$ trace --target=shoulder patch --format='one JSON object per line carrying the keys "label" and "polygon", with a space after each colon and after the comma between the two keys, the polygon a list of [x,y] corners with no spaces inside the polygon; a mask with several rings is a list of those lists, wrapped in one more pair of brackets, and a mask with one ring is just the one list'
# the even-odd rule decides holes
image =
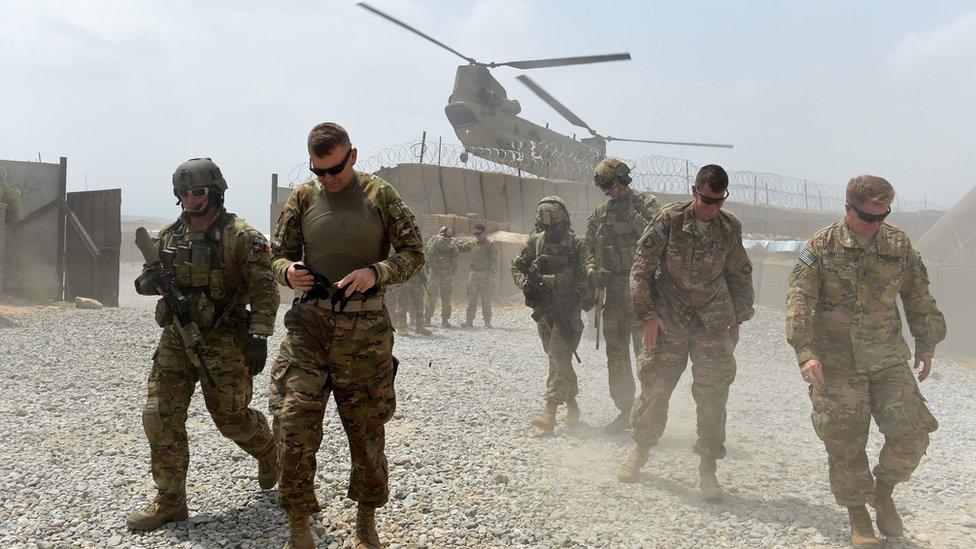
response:
{"label": "shoulder patch", "polygon": [[799,259],[809,267],[814,267],[817,263],[817,256],[813,252],[808,249],[804,249],[799,255]]}
{"label": "shoulder patch", "polygon": [[668,225],[663,219],[654,224],[652,229],[655,234],[661,239],[667,238],[669,231]]}
{"label": "shoulder patch", "polygon": [[251,240],[251,247],[254,252],[259,253],[270,253],[270,248],[265,238],[261,235],[254,235]]}

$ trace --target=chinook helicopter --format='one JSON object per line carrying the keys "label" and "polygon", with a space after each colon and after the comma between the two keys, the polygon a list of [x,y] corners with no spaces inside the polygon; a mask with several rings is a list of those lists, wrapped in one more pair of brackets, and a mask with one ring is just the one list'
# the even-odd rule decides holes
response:
{"label": "chinook helicopter", "polygon": [[370,5],[360,2],[359,6],[427,40],[465,60],[468,64],[457,67],[453,91],[445,108],[445,114],[465,149],[461,156],[461,162],[467,162],[469,154],[514,167],[523,172],[549,178],[578,180],[591,177],[594,165],[606,156],[606,143],[611,141],[729,148],[733,145],[617,138],[599,134],[524,74],[517,78],[570,122],[589,131],[591,137],[577,140],[519,117],[521,110],[519,101],[508,98],[506,91],[490,72],[492,68],[506,66],[522,70],[625,60],[631,60],[630,53],[621,53],[589,56],[485,63],[464,55],[443,43]]}

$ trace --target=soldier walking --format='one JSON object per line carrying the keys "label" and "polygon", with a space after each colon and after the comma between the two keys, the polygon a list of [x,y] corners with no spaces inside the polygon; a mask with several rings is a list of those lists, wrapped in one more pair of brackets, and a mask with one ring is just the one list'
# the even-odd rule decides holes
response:
{"label": "soldier walking", "polygon": [[471,250],[472,256],[467,291],[468,303],[466,313],[466,320],[461,326],[472,327],[477,310],[479,300],[481,301],[483,321],[486,328],[491,328],[492,308],[492,301],[495,285],[495,275],[498,264],[498,252],[496,246],[485,235],[486,227],[480,223],[475,225],[474,230],[475,241],[463,244],[461,250]]}
{"label": "soldier walking", "polygon": [[[164,328],[153,357],[153,363],[148,382],[148,396],[141,420],[150,444],[152,473],[159,494],[146,508],[129,514],[125,523],[133,530],[152,530],[168,522],[188,518],[185,489],[189,454],[186,428],[187,410],[196,385],[199,380],[206,406],[220,433],[258,460],[258,482],[261,489],[270,489],[277,481],[278,470],[272,434],[264,414],[249,407],[252,396],[252,377],[263,370],[267,356],[267,337],[272,334],[279,301],[278,288],[271,273],[269,246],[261,233],[222,207],[227,184],[216,164],[208,158],[196,158],[180,164],[173,176],[173,191],[183,211],[178,220],[160,231],[153,244],[165,267],[175,278],[177,287],[191,302],[191,316],[200,330],[202,342],[202,370],[192,362],[173,322],[173,313],[162,299],[156,307],[156,322]],[[159,272],[146,268],[135,282],[138,294],[159,296]]]}
{"label": "soldier walking", "polygon": [[457,268],[457,257],[462,250],[461,246],[454,238],[454,233],[451,227],[444,226],[433,236],[429,239],[426,248],[426,254],[429,273],[428,299],[426,309],[426,322],[429,326],[439,299],[441,304],[441,326],[447,328],[451,327],[449,320],[452,314],[452,296],[454,284],[454,279]]}
{"label": "soldier walking", "polygon": [[615,158],[606,158],[595,167],[594,182],[610,200],[606,203],[598,205],[589,217],[585,239],[594,256],[596,267],[593,283],[597,288],[605,289],[605,303],[602,314],[603,333],[605,338],[610,395],[619,413],[605,428],[608,432],[619,433],[627,428],[635,397],[635,384],[631,366],[630,347],[633,346],[635,357],[642,352],[642,328],[633,313],[630,290],[630,275],[638,240],[660,209],[657,198],[650,192],[636,192],[631,189],[630,166]]}
{"label": "soldier walking", "polygon": [[380,547],[374,510],[387,502],[389,492],[384,425],[393,415],[396,404],[394,385],[397,363],[392,353],[393,333],[383,296],[386,285],[404,283],[423,262],[423,245],[412,214],[391,185],[376,176],[353,170],[358,155],[345,130],[336,123],[321,123],[312,129],[307,140],[311,171],[317,176],[294,189],[278,221],[272,244],[273,270],[278,282],[306,292],[313,288],[318,274],[320,284],[327,284],[328,296],[295,305],[285,315],[286,334],[272,372],[269,406],[274,417],[273,428],[280,458],[281,470],[278,499],[289,518],[290,535],[287,547],[309,549],[316,543],[309,527],[309,516],[321,509],[315,495],[316,454],[322,439],[323,416],[329,396],[334,393],[337,409],[349,442],[352,463],[347,497],[358,502],[355,529],[356,547]]}
{"label": "soldier walking", "polygon": [[726,402],[736,369],[733,351],[738,341],[740,324],[753,316],[752,265],[743,247],[740,220],[720,209],[728,195],[728,177],[724,169],[716,165],[707,165],[699,170],[692,191],[694,197],[691,202],[671,205],[663,209],[640,239],[633,268],[633,305],[636,316],[643,324],[644,351],[638,361],[638,377],[641,383],[641,393],[632,413],[632,435],[637,445],[616,473],[621,482],[633,482],[665,429],[669,399],[690,358],[692,363],[692,394],[697,406],[697,441],[692,449],[700,456],[699,485],[703,499],[710,501],[722,500],[723,491],[716,477],[717,461],[725,456]]}
{"label": "soldier walking", "polygon": [[[885,536],[901,536],[904,528],[891,496],[894,486],[909,479],[918,464],[939,424],[925,405],[908,362],[913,357],[902,335],[902,320],[895,301],[899,295],[915,342],[914,365],[920,382],[929,376],[936,345],[946,337],[946,322],[929,291],[929,278],[921,258],[903,231],[884,222],[896,193],[886,179],[865,174],[850,180],[846,188],[845,217],[815,234],[802,252],[791,277],[787,300],[786,338],[795,349],[802,379],[809,384],[814,429],[827,450],[831,490],[837,503],[848,509],[853,547],[880,547],[866,504],[875,506],[877,526]],[[865,450],[872,415],[885,441],[872,473]]]}
{"label": "soldier walking", "polygon": [[587,280],[588,274],[593,268],[592,257],[583,239],[571,231],[569,213],[563,201],[559,197],[551,196],[542,199],[537,207],[536,222],[539,232],[530,235],[524,248],[512,264],[511,271],[515,284],[523,291],[526,306],[532,307],[542,345],[548,357],[549,368],[544,396],[545,404],[543,411],[531,421],[532,425],[544,432],[553,432],[555,425],[558,405],[567,404],[567,425],[573,426],[579,423],[581,411],[577,402],[578,382],[572,361],[583,331],[581,310],[592,306],[590,287]]}

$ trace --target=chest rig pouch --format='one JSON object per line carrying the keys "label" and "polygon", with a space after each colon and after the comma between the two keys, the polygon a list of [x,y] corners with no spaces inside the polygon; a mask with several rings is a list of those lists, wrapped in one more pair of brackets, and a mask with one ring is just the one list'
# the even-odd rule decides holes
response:
{"label": "chest rig pouch", "polygon": [[[220,219],[205,231],[191,231],[181,222],[173,229],[160,256],[163,265],[173,273],[179,287],[193,304],[193,317],[202,330],[213,326],[218,314],[225,308],[233,290],[228,280],[229,270],[224,256],[223,229],[227,221]],[[157,322],[168,324],[172,317],[157,307]]]}
{"label": "chest rig pouch", "polygon": [[563,241],[557,244],[546,243],[544,234],[540,239],[535,262],[536,268],[544,283],[551,288],[555,295],[565,295],[573,293],[576,287],[576,276],[577,252],[571,247],[574,242],[571,236],[566,236]]}
{"label": "chest rig pouch", "polygon": [[630,220],[635,214],[630,201],[611,201],[608,205],[604,219],[602,245],[598,251],[601,257],[600,265],[614,273],[629,273],[634,260],[637,240],[640,236]]}

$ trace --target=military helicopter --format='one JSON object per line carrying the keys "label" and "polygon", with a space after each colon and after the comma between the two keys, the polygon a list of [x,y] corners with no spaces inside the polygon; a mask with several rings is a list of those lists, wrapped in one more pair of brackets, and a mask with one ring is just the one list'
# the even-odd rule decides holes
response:
{"label": "military helicopter", "polygon": [[661,144],[731,148],[732,145],[628,139],[600,135],[535,83],[523,75],[518,78],[548,104],[574,125],[587,129],[592,137],[577,140],[519,117],[521,107],[517,100],[509,99],[505,89],[490,73],[490,69],[505,66],[522,70],[625,60],[632,59],[629,53],[517,61],[484,63],[463,54],[426,34],[361,1],[359,6],[427,40],[465,60],[468,64],[457,67],[453,91],[444,112],[465,149],[461,156],[462,162],[466,162],[471,154],[542,177],[576,180],[589,177],[595,164],[606,156],[606,143],[610,140]]}

